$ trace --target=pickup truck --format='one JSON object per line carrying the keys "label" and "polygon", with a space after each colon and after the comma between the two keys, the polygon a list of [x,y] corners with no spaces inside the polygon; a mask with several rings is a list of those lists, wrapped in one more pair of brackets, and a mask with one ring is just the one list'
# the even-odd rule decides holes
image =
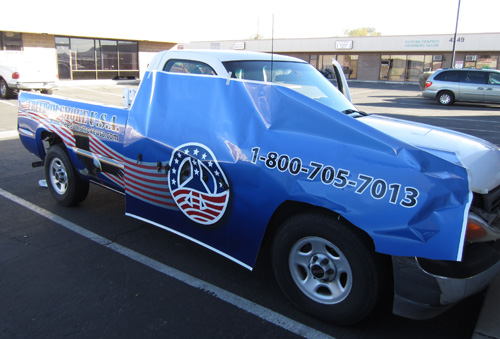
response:
{"label": "pickup truck", "polygon": [[43,50],[34,52],[26,51],[0,51],[0,98],[5,99],[10,97],[21,90],[32,90],[47,94],[51,94],[56,85],[57,76],[56,61],[55,53],[51,53]]}
{"label": "pickup truck", "polygon": [[48,189],[59,204],[69,206],[84,202],[91,182],[126,196],[126,215],[153,224],[198,243],[251,270],[262,248],[270,248],[270,260],[277,281],[286,296],[302,310],[333,323],[348,325],[360,322],[373,312],[382,297],[392,296],[393,313],[415,319],[431,318],[464,298],[485,288],[500,271],[500,174],[500,148],[489,142],[449,130],[359,112],[351,102],[347,82],[338,64],[334,64],[337,86],[306,62],[292,57],[260,53],[228,51],[162,51],[151,62],[129,108],[114,107],[25,92],[19,95],[18,131],[24,147],[43,161]]}

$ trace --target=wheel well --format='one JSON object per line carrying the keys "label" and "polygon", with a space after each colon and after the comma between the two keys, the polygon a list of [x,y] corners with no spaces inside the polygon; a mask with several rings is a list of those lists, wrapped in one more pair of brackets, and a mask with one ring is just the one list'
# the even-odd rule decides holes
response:
{"label": "wheel well", "polygon": [[438,97],[443,93],[449,93],[454,99],[455,97],[454,92],[452,90],[444,89],[442,90],[441,90],[437,93],[436,97]]}
{"label": "wheel well", "polygon": [[60,143],[62,143],[62,139],[56,134],[52,132],[46,131],[45,131],[41,133],[41,139],[48,142],[50,146]]}
{"label": "wheel well", "polygon": [[40,136],[43,146],[43,155],[44,159],[47,152],[47,149],[56,144],[63,143],[62,139],[56,134],[52,132],[47,131],[43,131]]}
{"label": "wheel well", "polygon": [[[317,210],[333,216],[337,218],[342,218],[341,215],[328,209],[297,201],[285,201],[275,211],[268,224],[261,247],[265,249],[271,248],[275,234],[280,225],[288,218],[296,214],[311,210]],[[345,222],[350,225],[360,237],[364,239],[366,243],[370,245],[371,249],[375,251],[375,246],[371,237],[363,230],[347,221]]]}

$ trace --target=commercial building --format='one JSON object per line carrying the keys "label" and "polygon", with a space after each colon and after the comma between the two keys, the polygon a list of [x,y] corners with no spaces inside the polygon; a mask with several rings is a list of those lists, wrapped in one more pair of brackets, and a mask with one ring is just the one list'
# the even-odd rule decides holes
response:
{"label": "commercial building", "polygon": [[19,51],[25,51],[35,56],[45,56],[39,59],[53,64],[46,66],[52,68],[56,64],[60,80],[85,80],[90,79],[94,80],[111,79],[140,78],[145,71],[150,61],[158,51],[171,49],[176,43],[141,40],[131,40],[124,37],[119,38],[110,36],[95,37],[69,36],[63,34],[54,34],[27,32],[0,31],[0,50],[15,52]]}
{"label": "commercial building", "polygon": [[[54,33],[0,31],[0,50],[24,51],[51,54],[53,63],[57,65],[60,80],[66,80],[141,78],[153,56],[159,51],[173,48],[182,49],[224,49],[272,52],[294,56],[307,61],[320,70],[325,71],[331,67],[331,59],[340,61],[346,75],[351,79],[378,81],[417,82],[421,73],[438,69],[451,68],[454,34],[432,35],[362,37],[342,37],[295,39],[268,39],[194,42],[187,44],[178,44],[171,42],[148,40],[147,34],[136,40],[110,35],[96,37],[68,35],[61,30],[60,34]],[[458,34],[455,43],[455,68],[484,68],[499,69],[500,43],[500,33],[483,33],[481,34]]]}
{"label": "commercial building", "polygon": [[[345,74],[351,79],[381,81],[414,82],[418,81],[420,75],[424,72],[451,67],[454,38],[453,34],[441,35],[389,36],[367,37],[336,37],[326,38],[258,40],[220,41],[197,42],[176,46],[180,49],[227,49],[272,52],[298,57],[310,63],[318,69],[324,71],[330,67],[332,58],[338,60],[343,67]],[[480,34],[457,34],[455,45],[455,68],[485,68],[498,69],[500,52],[500,33],[484,33]]]}

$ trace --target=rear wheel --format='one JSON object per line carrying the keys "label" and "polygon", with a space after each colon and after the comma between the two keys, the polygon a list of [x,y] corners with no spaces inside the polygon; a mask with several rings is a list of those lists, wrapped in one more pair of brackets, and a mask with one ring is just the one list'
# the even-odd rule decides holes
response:
{"label": "rear wheel", "polygon": [[382,273],[381,264],[377,259],[369,241],[349,224],[325,213],[315,211],[296,215],[284,222],[277,232],[274,242],[272,255],[274,272],[279,285],[290,300],[300,308],[317,317],[341,325],[350,325],[360,322],[372,312],[378,300],[382,287]]}
{"label": "rear wheel", "polygon": [[455,99],[454,95],[452,92],[448,91],[444,91],[439,93],[437,98],[439,103],[442,105],[450,105],[454,103]]}
{"label": "rear wheel", "polygon": [[4,79],[0,79],[0,98],[5,99],[6,99],[12,96],[13,92],[8,86],[6,81]]}
{"label": "rear wheel", "polygon": [[47,184],[52,195],[59,204],[65,206],[71,206],[76,205],[81,202],[87,197],[89,189],[89,183],[81,179],[74,168],[63,145],[61,144],[57,144],[50,147],[45,158],[45,173]]}

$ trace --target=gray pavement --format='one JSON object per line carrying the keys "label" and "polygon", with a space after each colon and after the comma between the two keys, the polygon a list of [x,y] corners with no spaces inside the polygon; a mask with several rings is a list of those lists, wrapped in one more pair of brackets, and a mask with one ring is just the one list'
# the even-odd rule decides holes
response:
{"label": "gray pavement", "polygon": [[489,287],[480,312],[472,338],[473,339],[500,339],[500,273],[491,283]]}

